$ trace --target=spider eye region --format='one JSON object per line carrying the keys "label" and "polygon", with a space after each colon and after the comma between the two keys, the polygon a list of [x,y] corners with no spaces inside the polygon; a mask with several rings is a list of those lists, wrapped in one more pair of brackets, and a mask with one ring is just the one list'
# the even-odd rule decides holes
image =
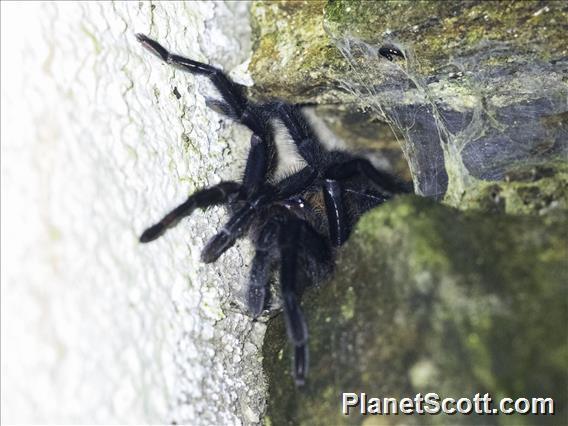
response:
{"label": "spider eye region", "polygon": [[283,206],[289,210],[300,209],[306,208],[305,207],[305,202],[303,198],[299,197],[294,197],[287,200],[283,203]]}
{"label": "spider eye region", "polygon": [[294,197],[287,199],[281,203],[282,206],[297,217],[303,219],[307,218],[307,211],[309,210],[309,206],[302,197]]}

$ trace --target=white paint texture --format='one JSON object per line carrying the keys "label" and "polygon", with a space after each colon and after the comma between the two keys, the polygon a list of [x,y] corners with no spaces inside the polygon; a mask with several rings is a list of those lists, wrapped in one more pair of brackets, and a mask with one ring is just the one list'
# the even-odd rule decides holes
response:
{"label": "white paint texture", "polygon": [[[250,53],[250,30],[246,3],[72,3],[14,4],[2,2],[2,234],[2,361],[2,423],[129,423],[250,424],[260,421],[266,389],[262,373],[260,348],[265,325],[251,322],[240,302],[250,260],[250,247],[243,241],[212,266],[199,263],[200,249],[227,217],[219,208],[197,213],[156,242],[143,246],[136,241],[140,232],[197,188],[241,174],[250,134],[205,107],[205,96],[214,94],[207,82],[165,65],[140,47],[133,36],[137,32],[147,33],[179,53],[232,70],[247,60]],[[181,98],[172,93],[176,86]]]}

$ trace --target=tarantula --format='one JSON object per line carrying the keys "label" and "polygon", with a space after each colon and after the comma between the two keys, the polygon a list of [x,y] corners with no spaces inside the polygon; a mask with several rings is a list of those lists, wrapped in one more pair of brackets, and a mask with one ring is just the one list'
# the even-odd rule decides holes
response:
{"label": "tarantula", "polygon": [[[139,242],[146,243],[155,240],[197,208],[203,209],[215,205],[227,205],[231,217],[222,229],[208,241],[200,257],[204,263],[214,262],[241,237],[248,233],[255,248],[247,291],[248,310],[256,319],[265,309],[269,282],[272,272],[279,266],[280,287],[288,336],[294,349],[293,374],[297,386],[304,383],[308,369],[307,326],[298,300],[307,284],[317,283],[329,275],[333,267],[336,249],[346,241],[354,225],[362,213],[386,201],[396,194],[410,192],[410,187],[386,173],[378,170],[367,160],[339,150],[328,151],[321,143],[303,115],[300,106],[277,101],[260,104],[246,99],[244,87],[231,81],[220,69],[171,53],[157,42],[141,34],[136,34],[137,39],[145,48],[167,63],[194,74],[208,77],[222,97],[218,100],[208,100],[208,106],[249,128],[252,133],[247,162],[241,182],[225,181],[196,192],[157,223],[144,231]],[[277,181],[274,174],[279,160],[275,140],[275,121],[280,121],[285,127],[306,165],[300,170]]]}

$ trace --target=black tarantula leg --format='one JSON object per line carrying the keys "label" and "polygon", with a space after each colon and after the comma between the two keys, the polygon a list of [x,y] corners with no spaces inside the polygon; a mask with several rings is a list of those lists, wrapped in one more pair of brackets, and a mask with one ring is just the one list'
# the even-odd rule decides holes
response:
{"label": "black tarantula leg", "polygon": [[376,185],[385,193],[391,195],[402,193],[413,193],[412,186],[401,181],[387,173],[379,170],[374,167],[369,160],[361,158],[356,158],[346,162],[333,165],[326,170],[325,177],[329,179],[340,180],[346,179],[354,176],[360,174],[372,181]]}
{"label": "black tarantula leg", "polygon": [[206,245],[201,254],[201,260],[205,263],[210,263],[214,262],[227,250],[234,245],[235,241],[247,231],[259,207],[271,200],[270,195],[259,195],[250,200],[239,210],[235,213],[221,230],[213,237],[209,241]]}
{"label": "black tarantula leg", "polygon": [[159,43],[142,34],[136,34],[138,41],[148,50],[156,56],[166,62],[191,73],[208,77],[221,95],[222,100],[209,99],[206,104],[214,110],[228,116],[246,126],[261,139],[265,146],[266,166],[266,173],[272,174],[276,168],[277,162],[277,155],[272,133],[272,128],[263,109],[249,102],[246,97],[244,87],[232,81],[218,68],[205,64],[171,53]]}
{"label": "black tarantula leg", "polygon": [[233,215],[227,224],[214,236],[208,241],[201,254],[201,260],[205,263],[213,263],[227,250],[234,245],[235,241],[247,231],[254,216],[254,210],[250,204],[247,204]]}
{"label": "black tarantula leg", "polygon": [[255,240],[255,244],[256,250],[251,269],[247,295],[248,308],[253,318],[257,318],[263,311],[265,304],[267,289],[271,268],[274,261],[274,249],[277,245],[280,224],[274,220],[269,220],[260,232],[259,236]]}
{"label": "black tarantula leg", "polygon": [[270,171],[271,162],[269,148],[260,137],[255,134],[251,135],[250,148],[243,177],[243,186],[249,195],[252,194],[265,182],[267,175]]}
{"label": "black tarantula leg", "polygon": [[247,302],[249,311],[253,318],[257,318],[262,314],[265,304],[266,294],[270,272],[271,262],[269,253],[265,250],[257,249],[253,261],[251,269],[247,294]]}
{"label": "black tarantula leg", "polygon": [[205,208],[214,205],[218,205],[226,202],[229,195],[237,192],[241,189],[241,185],[235,182],[230,181],[226,181],[209,188],[198,191],[188,197],[188,199],[165,216],[161,221],[145,230],[140,238],[140,242],[145,243],[152,241],[160,237],[167,229],[175,226],[181,219],[190,215],[197,208]]}
{"label": "black tarantula leg", "polygon": [[332,252],[330,247],[325,238],[320,234],[307,222],[303,222],[302,227],[302,244],[310,255],[320,264],[333,262]]}
{"label": "black tarantula leg", "polygon": [[309,363],[309,353],[308,348],[306,343],[302,345],[294,347],[294,376],[295,382],[297,386],[301,386],[305,384],[305,380],[307,376],[308,369]]}
{"label": "black tarantula leg", "polygon": [[300,107],[282,102],[273,102],[263,106],[270,110],[272,117],[280,119],[287,129],[297,148],[299,153],[308,165],[318,170],[327,157],[327,152],[321,144],[302,112]]}
{"label": "black tarantula leg", "polygon": [[218,68],[175,54],[170,53],[167,49],[157,42],[142,34],[136,34],[136,38],[146,49],[164,61],[181,69],[192,73],[209,77],[225,101],[223,102],[216,101],[211,103],[221,109],[225,114],[241,118],[247,107],[247,102],[242,86],[233,82]]}
{"label": "black tarantula leg", "polygon": [[309,166],[307,166],[299,171],[285,178],[278,184],[279,188],[276,198],[281,199],[285,199],[296,195],[312,184],[317,177],[317,171]]}
{"label": "black tarantula leg", "polygon": [[342,190],[341,186],[337,181],[326,179],[323,187],[323,191],[327,217],[329,225],[330,239],[333,245],[337,247],[341,246],[346,240],[348,236],[348,226],[346,214],[342,197]]}
{"label": "black tarantula leg", "polygon": [[295,351],[293,374],[297,385],[302,385],[307,374],[308,362],[307,346],[306,346],[308,335],[307,327],[305,319],[298,302],[297,274],[298,268],[298,243],[300,238],[301,222],[293,219],[280,228],[279,241],[281,260],[280,279],[281,289],[284,305],[284,310],[288,335],[294,347]]}

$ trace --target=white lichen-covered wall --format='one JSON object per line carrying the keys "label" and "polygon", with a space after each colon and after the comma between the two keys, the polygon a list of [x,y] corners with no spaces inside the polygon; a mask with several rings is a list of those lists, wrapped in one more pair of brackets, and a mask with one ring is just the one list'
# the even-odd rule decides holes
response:
{"label": "white lichen-covered wall", "polygon": [[250,248],[245,241],[228,251],[215,265],[205,265],[199,262],[200,249],[227,217],[220,207],[197,213],[154,243],[142,246],[137,239],[142,230],[185,199],[194,189],[240,175],[249,143],[249,133],[206,108],[204,96],[214,94],[208,83],[161,63],[138,44],[133,34],[139,31],[157,39],[175,51],[222,67],[247,85],[246,62],[251,50],[247,3],[144,3],[1,3],[2,96],[1,125],[2,194],[1,205],[2,423],[126,423],[251,424],[260,421],[266,389],[262,373],[260,348],[265,325],[251,322],[241,302],[250,259]]}

